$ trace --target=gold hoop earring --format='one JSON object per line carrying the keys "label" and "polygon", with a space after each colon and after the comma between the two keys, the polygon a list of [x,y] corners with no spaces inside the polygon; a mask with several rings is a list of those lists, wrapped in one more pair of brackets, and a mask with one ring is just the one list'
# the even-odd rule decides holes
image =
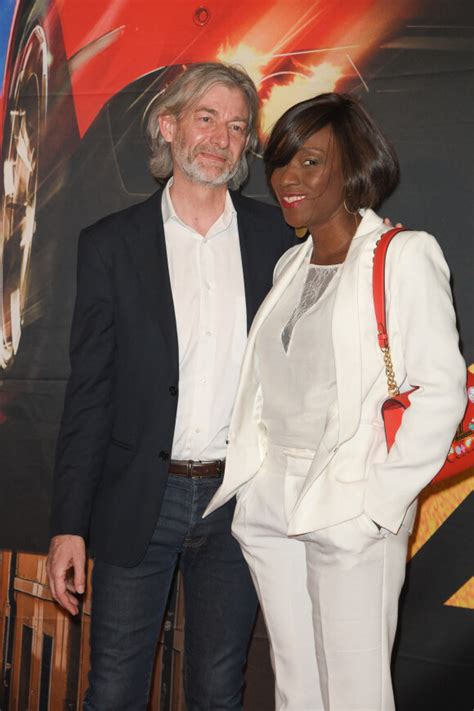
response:
{"label": "gold hoop earring", "polygon": [[349,210],[346,203],[346,201],[344,198],[343,203],[344,207],[347,212],[352,215],[356,215],[358,212],[357,208],[355,211],[353,211]]}
{"label": "gold hoop earring", "polygon": [[294,229],[296,237],[300,239],[304,238],[307,234],[308,232],[308,228],[306,227],[300,227]]}

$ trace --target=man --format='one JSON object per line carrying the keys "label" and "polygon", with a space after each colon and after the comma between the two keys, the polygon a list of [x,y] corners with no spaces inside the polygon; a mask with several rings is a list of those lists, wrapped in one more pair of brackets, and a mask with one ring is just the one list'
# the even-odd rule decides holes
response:
{"label": "man", "polygon": [[86,540],[94,557],[91,641],[91,669],[85,707],[89,711],[138,711],[146,708],[153,658],[173,574],[178,563],[183,576],[186,626],[184,676],[188,711],[242,709],[243,666],[256,608],[256,598],[245,562],[230,532],[234,501],[202,521],[202,513],[220,484],[224,466],[227,432],[248,328],[258,307],[271,285],[273,268],[280,255],[292,244],[292,237],[276,209],[227,192],[240,186],[247,176],[246,154],[256,146],[257,91],[249,77],[237,68],[211,63],[191,66],[158,97],[149,117],[153,175],[169,183],[145,202],[109,216],[83,231],[79,242],[77,295],[71,335],[71,370],[58,446],[48,571],[53,597],[72,614],[78,613],[77,594],[84,592]]}

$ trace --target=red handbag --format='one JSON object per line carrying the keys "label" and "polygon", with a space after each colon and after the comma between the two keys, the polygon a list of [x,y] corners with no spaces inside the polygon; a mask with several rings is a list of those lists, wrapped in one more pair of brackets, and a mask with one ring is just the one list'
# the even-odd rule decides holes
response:
{"label": "red handbag", "polygon": [[[378,331],[378,341],[383,355],[389,396],[382,405],[382,413],[388,452],[393,444],[405,410],[410,406],[410,396],[417,388],[415,387],[405,393],[400,393],[396,381],[390,351],[386,322],[385,289],[385,265],[387,250],[393,238],[405,228],[395,228],[384,233],[378,241],[374,250],[373,271],[373,296],[375,313]],[[452,443],[446,460],[441,469],[431,482],[437,482],[449,478],[474,466],[474,370],[472,365],[467,372],[468,404],[463,419],[458,428]]]}

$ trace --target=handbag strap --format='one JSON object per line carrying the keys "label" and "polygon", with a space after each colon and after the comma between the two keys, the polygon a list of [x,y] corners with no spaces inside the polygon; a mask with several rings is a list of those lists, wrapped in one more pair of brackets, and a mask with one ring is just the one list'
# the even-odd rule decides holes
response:
{"label": "handbag strap", "polygon": [[382,235],[377,242],[374,250],[373,265],[373,277],[372,281],[374,306],[377,326],[378,342],[384,357],[384,362],[387,381],[388,392],[391,397],[395,396],[399,394],[399,390],[396,383],[390,351],[386,319],[385,280],[385,267],[387,250],[393,238],[400,232],[407,228],[402,227],[398,227],[389,230]]}

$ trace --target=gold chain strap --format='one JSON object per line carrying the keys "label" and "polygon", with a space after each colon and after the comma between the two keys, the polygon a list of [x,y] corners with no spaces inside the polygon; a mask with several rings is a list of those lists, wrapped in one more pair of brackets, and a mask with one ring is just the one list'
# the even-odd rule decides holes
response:
{"label": "gold chain strap", "polygon": [[[400,394],[400,392],[396,382],[389,346],[381,349],[383,353],[386,376],[387,382],[388,393],[392,398]],[[373,261],[380,241],[382,237],[378,237],[380,238],[376,242],[375,247],[373,251]]]}
{"label": "gold chain strap", "polygon": [[391,397],[396,396],[400,394],[396,381],[389,347],[387,347],[382,349],[384,360],[385,369],[387,381],[388,392]]}

